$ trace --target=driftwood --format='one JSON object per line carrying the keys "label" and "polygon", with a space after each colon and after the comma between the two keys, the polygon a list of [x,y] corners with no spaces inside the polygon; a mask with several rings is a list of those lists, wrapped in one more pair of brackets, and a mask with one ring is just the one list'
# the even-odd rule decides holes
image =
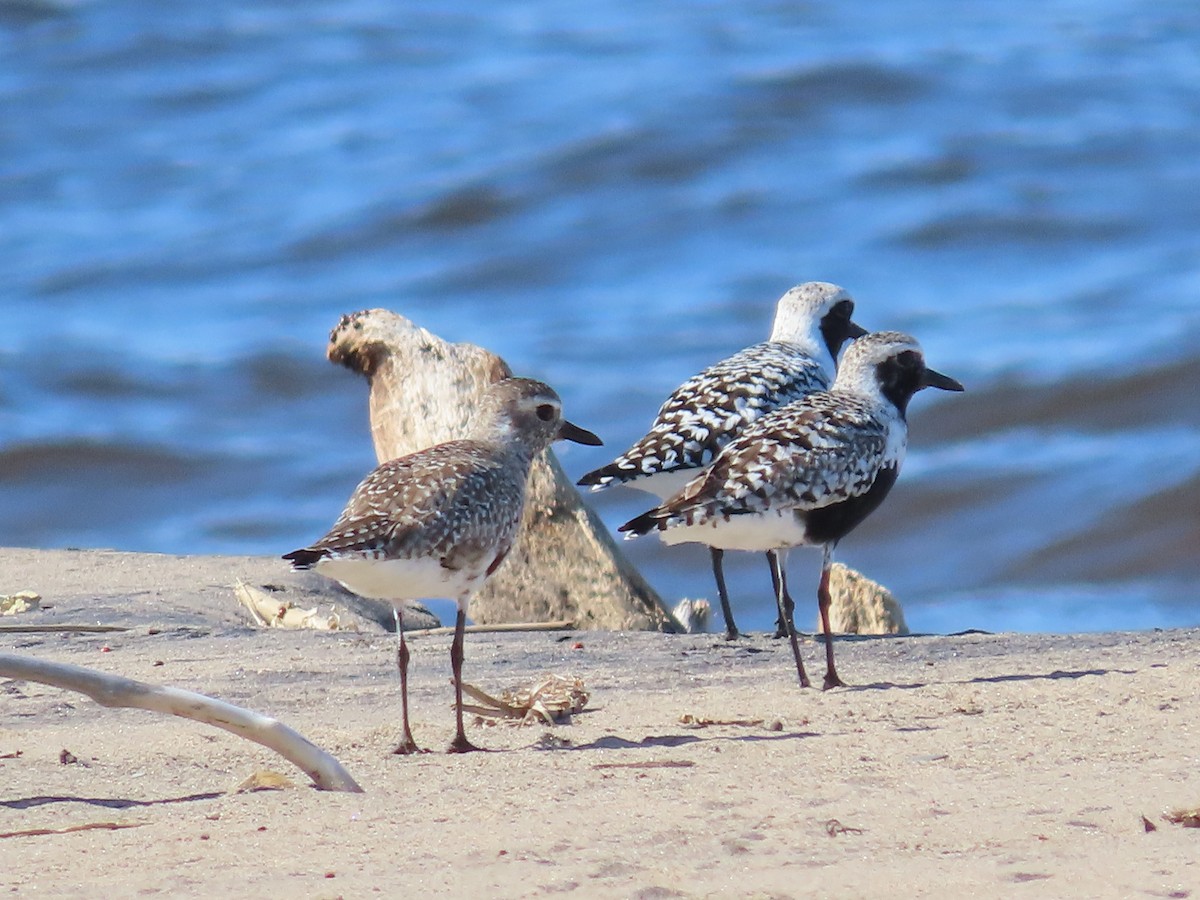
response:
{"label": "driftwood", "polygon": [[0,625],[0,634],[7,633],[98,633],[125,632],[131,630],[127,627],[107,625],[88,625],[64,623],[55,623],[51,624],[11,625]]}
{"label": "driftwood", "polygon": [[[487,625],[467,625],[463,628],[464,633],[510,633],[564,631],[575,630],[576,626],[573,620],[561,620],[532,623],[498,623]],[[437,636],[456,633],[456,626],[432,627],[431,628],[413,629],[405,628],[405,633],[408,637]]]}
{"label": "driftwood", "polygon": [[86,694],[105,707],[137,708],[179,716],[215,726],[272,749],[306,772],[319,790],[362,792],[361,788],[335,758],[309,741],[297,732],[274,719],[203,695],[176,688],[157,686],[68,664],[54,663],[11,654],[0,654],[0,676],[36,682]]}
{"label": "driftwood", "polygon": [[[550,451],[534,461],[520,537],[505,563],[471,601],[471,617],[480,624],[572,619],[580,629],[682,630],[662,601],[620,551],[602,521],[586,506]],[[504,360],[473,344],[450,344],[393,312],[376,308],[344,317],[331,334],[328,357],[368,378],[371,431],[380,462],[464,435],[485,386],[512,374]],[[571,419],[570,398],[565,398],[566,416]]]}
{"label": "driftwood", "polygon": [[257,626],[290,629],[338,630],[342,628],[341,620],[337,612],[321,613],[317,606],[307,610],[298,607],[289,600],[281,600],[266,591],[247,584],[239,579],[234,583],[234,595],[246,609]]}

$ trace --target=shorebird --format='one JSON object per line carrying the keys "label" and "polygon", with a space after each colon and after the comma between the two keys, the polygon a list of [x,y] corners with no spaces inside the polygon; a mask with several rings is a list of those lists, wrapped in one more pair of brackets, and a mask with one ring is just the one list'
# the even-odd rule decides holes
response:
{"label": "shorebird", "polygon": [[699,542],[722,548],[766,552],[773,568],[777,603],[786,624],[801,686],[809,687],[791,618],[782,614],[790,600],[783,577],[787,549],[801,546],[820,546],[824,554],[817,595],[826,647],[825,689],[844,685],[836,671],[829,622],[829,576],[834,547],[882,503],[898,476],[907,445],[907,406],[915,393],[929,386],[949,391],[963,391],[961,383],[927,367],[918,342],[899,332],[876,332],[855,340],[844,352],[833,387],[780,408],[757,420],[726,446],[713,463],[668,501],[619,527],[628,539],[658,530],[664,543]]}
{"label": "shorebird", "polygon": [[451,659],[455,688],[457,730],[449,752],[478,750],[464,735],[462,701],[463,634],[470,599],[503,562],[516,537],[525,502],[527,479],[533,459],[558,438],[595,446],[600,438],[562,418],[560,398],[546,383],[524,378],[508,378],[492,385],[482,399],[468,438],[447,442],[383,463],[360,483],[330,531],[313,544],[285,555],[295,569],[314,569],[361,596],[392,601],[398,636],[397,660],[401,678],[403,738],[395,753],[417,752],[409,722],[407,687],[408,651],[403,632],[403,601],[444,597],[458,601]]}
{"label": "shorebird", "polygon": [[[648,432],[611,463],[583,476],[578,483],[597,491],[615,484],[625,484],[650,492],[666,502],[713,460],[725,445],[752,422],[773,409],[829,387],[835,374],[837,356],[845,341],[867,333],[852,320],[854,301],[844,288],[824,282],[808,282],[789,289],[778,302],[770,338],[718,362],[684,382],[665,400]],[[723,574],[723,548],[709,544],[712,566],[726,627],[726,640],[738,637]],[[778,572],[771,566],[773,584]]]}

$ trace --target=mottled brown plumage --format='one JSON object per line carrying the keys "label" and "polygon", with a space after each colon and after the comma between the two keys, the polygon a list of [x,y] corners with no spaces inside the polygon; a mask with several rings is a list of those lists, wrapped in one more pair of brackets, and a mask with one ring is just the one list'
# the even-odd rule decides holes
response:
{"label": "mottled brown plumage", "polygon": [[324,537],[307,547],[285,555],[297,569],[314,568],[360,595],[393,601],[397,624],[405,736],[398,753],[415,751],[407,714],[407,649],[402,632],[403,600],[442,597],[456,599],[458,606],[452,658],[456,687],[457,732],[452,751],[474,750],[463,730],[461,688],[462,638],[470,597],[499,566],[513,545],[522,516],[528,475],[533,458],[558,438],[599,445],[600,439],[561,418],[561,402],[550,386],[529,379],[511,378],[495,383],[486,394],[469,437],[441,444],[381,464],[358,485],[338,520]]}

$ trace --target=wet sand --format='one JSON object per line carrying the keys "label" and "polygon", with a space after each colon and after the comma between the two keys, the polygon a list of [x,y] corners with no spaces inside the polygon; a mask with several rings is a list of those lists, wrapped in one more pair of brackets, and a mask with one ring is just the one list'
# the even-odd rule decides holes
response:
{"label": "wet sand", "polygon": [[[218,729],[142,711],[104,708],[84,696],[32,683],[0,680],[0,886],[19,895],[338,896],[820,897],[885,896],[1185,897],[1200,891],[1200,831],[1166,823],[1163,811],[1200,805],[1195,726],[1200,698],[1200,630],[1064,636],[1003,634],[838,640],[839,670],[852,687],[825,693],[797,688],[787,645],[760,634],[729,644],[714,635],[586,632],[469,635],[465,678],[493,694],[548,672],[580,676],[592,693],[588,709],[563,726],[467,726],[471,738],[493,752],[454,756],[443,753],[453,732],[448,635],[413,638],[412,700],[416,738],[434,752],[404,759],[388,752],[398,739],[399,698],[392,637],[366,616],[357,633],[296,632],[247,628],[229,587],[236,578],[287,580],[273,560],[0,550],[0,593],[33,588],[54,608],[1,619],[0,625],[110,622],[130,630],[103,634],[0,633],[0,649],[197,691],[277,717],[336,755],[365,789],[363,794],[319,793],[282,757]],[[236,785],[263,768],[292,778],[291,789],[235,794]],[[819,644],[803,645],[811,672],[823,671]],[[127,827],[9,835],[90,825]]]}

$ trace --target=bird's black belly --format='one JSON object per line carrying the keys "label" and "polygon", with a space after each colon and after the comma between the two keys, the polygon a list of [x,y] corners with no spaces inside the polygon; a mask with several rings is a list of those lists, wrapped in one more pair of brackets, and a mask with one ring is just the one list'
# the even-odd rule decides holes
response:
{"label": "bird's black belly", "polygon": [[873,484],[866,493],[839,503],[805,513],[806,536],[809,542],[817,545],[835,543],[855,528],[882,503],[898,477],[899,466],[891,466],[880,470]]}

